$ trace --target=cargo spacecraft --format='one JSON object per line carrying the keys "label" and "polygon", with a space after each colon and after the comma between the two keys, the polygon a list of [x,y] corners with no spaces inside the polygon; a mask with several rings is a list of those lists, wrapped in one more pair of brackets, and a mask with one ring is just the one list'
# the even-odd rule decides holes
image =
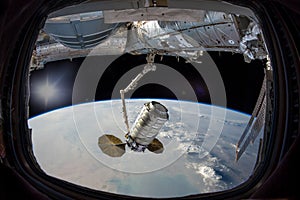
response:
{"label": "cargo spacecraft", "polygon": [[120,139],[115,136],[106,134],[101,136],[98,140],[98,144],[102,152],[112,157],[120,157],[125,153],[125,149],[126,145],[132,150],[138,152],[143,152],[147,149],[152,152],[157,153],[162,153],[164,149],[163,145],[156,137],[163,126],[169,117],[167,108],[159,102],[152,101],[144,104],[142,109],[130,131],[125,135],[126,142],[124,142]]}

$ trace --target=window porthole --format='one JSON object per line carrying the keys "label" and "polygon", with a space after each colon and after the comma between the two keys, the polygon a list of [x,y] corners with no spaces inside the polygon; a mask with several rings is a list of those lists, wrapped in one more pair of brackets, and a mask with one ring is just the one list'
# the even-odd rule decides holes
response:
{"label": "window porthole", "polygon": [[[39,33],[31,55],[31,61],[22,79],[29,81],[22,91],[26,96],[25,109],[20,109],[26,117],[27,134],[19,142],[26,141],[27,155],[38,178],[30,180],[41,180],[45,192],[50,188],[60,194],[73,197],[85,194],[90,198],[105,196],[160,198],[201,197],[214,196],[218,198],[227,197],[253,187],[267,170],[266,160],[274,147],[280,152],[279,146],[274,145],[273,126],[280,118],[273,115],[281,109],[276,107],[282,93],[278,93],[281,86],[278,73],[281,69],[278,58],[274,58],[274,46],[270,45],[270,32],[263,27],[265,21],[247,8],[226,4],[225,11],[204,10],[182,6],[177,7],[164,1],[131,9],[125,2],[122,9],[113,9],[115,3],[104,5],[100,2],[94,1],[68,7],[50,13]],[[287,142],[288,135],[276,136]],[[291,94],[290,103],[296,102]]]}

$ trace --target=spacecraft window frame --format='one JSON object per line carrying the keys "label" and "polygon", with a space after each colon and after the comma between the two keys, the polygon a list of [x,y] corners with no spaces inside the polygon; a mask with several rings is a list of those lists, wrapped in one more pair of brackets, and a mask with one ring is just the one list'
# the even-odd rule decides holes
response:
{"label": "spacecraft window frame", "polygon": [[[33,47],[40,27],[44,20],[46,15],[50,13],[54,10],[70,4],[63,1],[55,5],[45,4],[43,8],[36,13],[36,18],[31,20],[30,24],[28,24],[28,31],[24,30],[24,38],[20,38],[18,45],[19,49],[15,50],[16,58],[14,62],[15,71],[12,72],[14,77],[11,88],[12,88],[10,109],[15,108],[16,110],[8,115],[10,124],[6,125],[11,131],[9,148],[12,156],[10,162],[14,164],[19,172],[32,184],[40,190],[48,193],[52,197],[58,198],[77,197],[79,196],[91,199],[99,197],[104,198],[127,198],[129,196],[115,195],[89,189],[54,178],[47,175],[39,168],[32,153],[32,147],[30,135],[30,131],[27,126],[26,111],[27,113],[26,100],[24,103],[24,96],[26,97],[27,93],[25,84],[28,80],[28,69],[25,69],[28,65]],[[220,198],[228,198],[232,195],[238,195],[235,197],[244,197],[252,193],[257,188],[259,184],[271,171],[283,155],[283,151],[279,157],[277,156],[283,149],[282,144],[286,137],[284,129],[284,119],[281,124],[281,118],[275,115],[285,109],[279,103],[276,98],[285,98],[283,97],[278,97],[280,91],[275,91],[272,107],[268,109],[274,113],[269,113],[267,124],[270,124],[269,131],[270,136],[264,156],[266,160],[270,157],[270,162],[261,164],[254,175],[247,181],[239,186],[230,190],[215,193],[201,194],[189,197],[192,198],[205,198],[209,197]],[[269,37],[266,42],[270,50],[270,55],[281,55],[278,49],[278,44],[275,40],[277,36],[271,33],[272,25],[266,22],[272,22],[272,18],[261,13],[256,13],[261,24],[265,25],[264,31]],[[279,56],[271,56],[271,60],[278,68],[284,72],[285,60]],[[279,89],[284,90],[283,88],[276,88],[280,83],[279,74],[276,70],[274,75],[275,81],[273,90]],[[275,136],[274,120],[280,125],[275,132],[283,131]],[[242,6],[248,6],[255,10],[256,6],[261,4],[254,5],[243,2]],[[215,6],[218,3],[213,1]],[[276,155],[271,155],[277,151]],[[15,128],[13,125],[17,125]]]}

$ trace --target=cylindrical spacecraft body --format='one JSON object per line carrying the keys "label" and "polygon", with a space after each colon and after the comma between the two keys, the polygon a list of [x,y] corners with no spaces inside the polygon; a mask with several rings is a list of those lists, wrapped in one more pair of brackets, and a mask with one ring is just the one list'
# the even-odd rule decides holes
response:
{"label": "cylindrical spacecraft body", "polygon": [[167,108],[163,105],[157,102],[153,101],[151,102],[145,103],[140,113],[130,131],[130,132],[127,137],[127,143],[131,148],[132,150],[139,151],[144,151],[145,149],[153,140],[158,134],[161,129],[169,117]]}

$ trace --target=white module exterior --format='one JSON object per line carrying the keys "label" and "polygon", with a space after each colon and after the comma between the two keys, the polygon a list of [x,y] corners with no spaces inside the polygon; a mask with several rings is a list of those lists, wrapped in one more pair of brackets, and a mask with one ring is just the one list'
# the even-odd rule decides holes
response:
{"label": "white module exterior", "polygon": [[150,144],[157,135],[169,117],[168,114],[168,110],[161,104],[157,102],[151,101],[153,102],[145,103],[141,112],[140,113],[131,129],[129,136],[139,145],[141,145],[146,146]]}

